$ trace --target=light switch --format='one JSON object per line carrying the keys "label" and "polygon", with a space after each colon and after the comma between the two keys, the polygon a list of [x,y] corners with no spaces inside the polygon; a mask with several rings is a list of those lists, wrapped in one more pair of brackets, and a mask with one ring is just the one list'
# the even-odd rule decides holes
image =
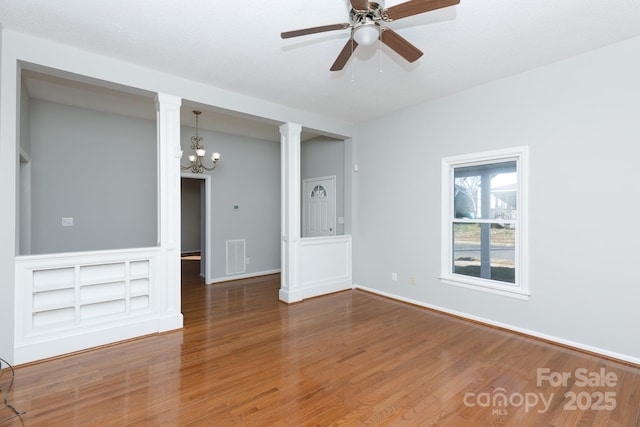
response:
{"label": "light switch", "polygon": [[64,218],[64,216],[61,220],[61,225],[64,227],[69,227],[74,225],[74,221],[73,218]]}

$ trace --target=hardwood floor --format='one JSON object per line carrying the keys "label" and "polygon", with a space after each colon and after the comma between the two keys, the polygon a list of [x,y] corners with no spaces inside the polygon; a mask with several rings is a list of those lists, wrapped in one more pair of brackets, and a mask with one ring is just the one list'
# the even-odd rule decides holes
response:
{"label": "hardwood floor", "polygon": [[[288,306],[278,301],[279,275],[204,287],[197,278],[197,261],[183,261],[183,310],[186,325],[183,330],[140,339],[16,369],[16,380],[8,401],[26,414],[1,426],[175,426],[194,425],[237,426],[421,425],[430,426],[640,426],[640,369],[469,322],[358,291],[347,291]],[[5,388],[9,377],[5,369],[0,381]],[[2,405],[0,420],[12,414]],[[563,374],[571,376],[565,382],[557,379]]]}

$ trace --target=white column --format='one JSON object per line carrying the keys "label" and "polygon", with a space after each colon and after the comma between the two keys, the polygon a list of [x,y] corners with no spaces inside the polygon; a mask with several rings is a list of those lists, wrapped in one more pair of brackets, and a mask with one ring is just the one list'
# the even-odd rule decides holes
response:
{"label": "white column", "polygon": [[300,254],[301,250],[300,245],[301,228],[300,211],[301,207],[300,180],[300,142],[301,126],[293,123],[287,123],[280,126],[281,142],[281,232],[282,236],[281,249],[281,288],[279,292],[279,299],[284,302],[291,303],[303,300],[302,296],[300,266],[301,262]]}
{"label": "white column", "polygon": [[19,80],[17,61],[8,51],[8,47],[1,26],[0,29],[0,176],[0,241],[0,357],[14,364],[15,280],[15,259],[17,243],[16,220],[17,202],[18,198],[16,193],[17,179],[18,151],[17,145],[18,133],[18,115],[20,78]]}
{"label": "white column", "polygon": [[158,328],[159,332],[183,328],[183,317],[181,313],[181,280],[180,247],[181,243],[180,202],[180,158],[179,154],[180,146],[180,114],[181,98],[175,96],[159,93],[156,97],[158,158],[158,236],[161,252],[160,261],[161,265],[159,269],[161,277],[155,278],[156,284],[156,306],[159,316]]}

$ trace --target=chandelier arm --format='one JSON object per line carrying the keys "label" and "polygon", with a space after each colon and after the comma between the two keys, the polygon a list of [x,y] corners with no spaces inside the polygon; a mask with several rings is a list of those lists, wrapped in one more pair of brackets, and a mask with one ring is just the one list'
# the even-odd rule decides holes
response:
{"label": "chandelier arm", "polygon": [[190,161],[190,164],[186,166],[185,167],[182,163],[180,159],[180,166],[181,170],[186,170],[191,169],[193,164]]}
{"label": "chandelier arm", "polygon": [[203,164],[202,163],[202,168],[203,168],[208,171],[213,171],[216,167],[217,166],[217,162],[214,162],[213,166],[210,168],[206,166]]}

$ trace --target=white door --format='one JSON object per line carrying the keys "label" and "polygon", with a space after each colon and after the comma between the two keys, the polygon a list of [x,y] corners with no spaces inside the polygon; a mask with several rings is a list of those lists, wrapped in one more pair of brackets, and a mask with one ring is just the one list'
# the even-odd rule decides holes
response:
{"label": "white door", "polygon": [[303,180],[303,207],[302,230],[302,237],[308,237],[329,236],[335,234],[336,202],[335,187],[336,189],[336,176],[330,176]]}

